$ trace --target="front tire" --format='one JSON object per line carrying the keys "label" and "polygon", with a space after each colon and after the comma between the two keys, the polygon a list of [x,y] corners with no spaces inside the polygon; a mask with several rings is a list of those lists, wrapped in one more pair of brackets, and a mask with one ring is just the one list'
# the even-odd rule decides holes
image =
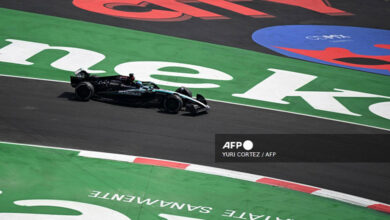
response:
{"label": "front tire", "polygon": [[89,82],[82,82],[78,84],[75,89],[75,94],[77,99],[83,101],[87,101],[93,97],[94,93],[94,89],[93,85]]}
{"label": "front tire", "polygon": [[192,93],[188,88],[184,87],[179,87],[176,91],[176,92],[181,94],[192,98]]}
{"label": "front tire", "polygon": [[164,110],[169,113],[175,114],[179,112],[182,108],[183,104],[183,100],[177,95],[169,95],[164,99],[163,104]]}

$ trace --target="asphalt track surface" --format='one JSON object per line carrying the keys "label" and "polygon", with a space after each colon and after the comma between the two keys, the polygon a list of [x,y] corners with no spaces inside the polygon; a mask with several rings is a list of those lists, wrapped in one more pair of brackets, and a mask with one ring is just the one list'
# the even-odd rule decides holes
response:
{"label": "asphalt track surface", "polygon": [[214,134],[219,133],[263,133],[276,134],[280,133],[297,134],[317,134],[322,133],[326,134],[345,133],[368,134],[386,133],[386,131],[338,122],[255,108],[215,102],[211,102],[212,111],[208,114],[195,117],[160,113],[156,108],[141,108],[121,106],[94,101],[82,102],[73,100],[73,90],[68,83],[51,82],[36,80],[15,78],[0,76],[0,140],[5,141],[54,146],[159,158],[224,168],[289,180],[347,193],[387,203],[390,203],[390,180],[390,163],[214,163]]}

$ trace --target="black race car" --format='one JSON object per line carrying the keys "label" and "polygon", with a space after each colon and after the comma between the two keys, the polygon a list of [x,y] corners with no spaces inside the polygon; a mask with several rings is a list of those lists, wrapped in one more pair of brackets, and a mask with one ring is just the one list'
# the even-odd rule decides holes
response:
{"label": "black race car", "polygon": [[184,110],[194,115],[208,111],[210,108],[206,100],[202,95],[198,94],[196,98],[192,98],[192,93],[188,88],[182,87],[178,88],[175,92],[167,90],[160,89],[157,85],[152,82],[139,81],[135,81],[133,75],[127,76],[106,76],[100,77],[91,75],[84,70],[80,69],[75,72],[75,75],[70,77],[71,86],[75,88],[75,94],[77,99],[83,101],[87,101],[91,99],[114,102],[122,104],[148,106],[155,106],[168,113],[177,113],[181,110]]}

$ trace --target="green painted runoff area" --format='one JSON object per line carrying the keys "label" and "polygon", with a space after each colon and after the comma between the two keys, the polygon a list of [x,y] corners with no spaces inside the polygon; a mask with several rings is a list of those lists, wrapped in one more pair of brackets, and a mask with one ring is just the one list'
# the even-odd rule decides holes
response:
{"label": "green painted runoff area", "polygon": [[[223,101],[268,108],[322,117],[390,129],[390,120],[372,113],[368,107],[376,103],[390,101],[386,98],[336,98],[339,102],[352,112],[361,116],[349,115],[315,109],[300,97],[290,96],[282,99],[291,104],[281,104],[232,96],[232,94],[240,94],[244,93],[273,74],[270,68],[290,71],[312,75],[318,77],[298,90],[303,91],[332,91],[336,88],[373,94],[390,97],[390,77],[386,76],[318,64],[246,50],[167,36],[115,27],[73,20],[0,8],[0,49],[10,44],[6,39],[14,39],[48,44],[52,46],[74,47],[98,52],[105,55],[105,59],[95,65],[90,69],[103,70],[112,75],[116,74],[114,70],[115,66],[129,61],[162,61],[189,64],[211,68],[231,75],[234,79],[225,81],[155,75],[154,78],[173,82],[186,83],[214,83],[221,86],[217,88],[191,89],[195,92],[203,94],[206,98]],[[50,64],[67,54],[60,50],[46,50],[28,59],[34,65],[24,65],[0,62],[0,74],[66,81],[69,81],[70,72],[53,68]],[[165,67],[164,71],[180,71],[181,68]],[[190,75],[193,71],[181,71]],[[176,89],[172,87],[162,86],[167,89]]]}
{"label": "green painted runoff area", "polygon": [[[190,218],[215,220],[220,219],[224,220],[235,219],[241,215],[242,219],[249,219],[249,212],[254,216],[263,216],[254,219],[292,219],[296,220],[311,219],[321,220],[326,219],[371,219],[389,219],[388,215],[374,210],[304,193],[257,183],[217,176],[176,169],[108,160],[89,158],[78,156],[78,151],[41,148],[24,145],[0,142],[0,217],[6,213],[18,213],[64,215],[76,215],[80,214],[77,210],[44,206],[29,207],[16,205],[14,201],[29,200],[52,200],[71,201],[96,205],[121,213],[131,219],[142,220],[165,219],[158,216],[164,214],[180,216]],[[145,199],[149,199],[150,204],[146,204]],[[229,217],[234,210],[234,215]],[[113,198],[114,194],[118,196]],[[133,201],[129,202],[134,197]]]}

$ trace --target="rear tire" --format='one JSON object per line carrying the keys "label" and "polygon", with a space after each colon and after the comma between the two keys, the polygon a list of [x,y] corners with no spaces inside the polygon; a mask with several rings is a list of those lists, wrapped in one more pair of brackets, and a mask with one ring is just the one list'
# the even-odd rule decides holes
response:
{"label": "rear tire", "polygon": [[169,113],[175,114],[179,112],[182,108],[183,104],[183,100],[177,95],[169,95],[164,99],[163,104],[164,110]]}
{"label": "rear tire", "polygon": [[93,85],[89,82],[82,82],[78,84],[75,89],[75,94],[77,99],[83,101],[87,101],[93,97],[94,95],[94,89]]}

